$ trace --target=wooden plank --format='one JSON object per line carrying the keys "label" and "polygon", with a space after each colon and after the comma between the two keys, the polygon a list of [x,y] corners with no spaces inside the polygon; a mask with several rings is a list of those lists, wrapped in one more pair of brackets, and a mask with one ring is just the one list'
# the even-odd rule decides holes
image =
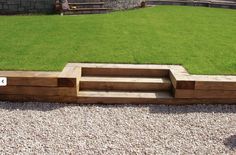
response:
{"label": "wooden plank", "polygon": [[57,86],[57,77],[59,74],[59,72],[46,72],[28,71],[0,71],[0,77],[7,77],[8,85],[11,86],[17,85],[22,86]]}
{"label": "wooden plank", "polygon": [[195,80],[195,81],[199,81],[200,83],[200,81],[205,82],[236,82],[236,76],[230,75],[191,75],[191,78]]}
{"label": "wooden plank", "polygon": [[58,86],[61,87],[72,87],[77,88],[79,84],[79,79],[81,76],[81,68],[79,67],[65,67],[58,77]]}
{"label": "wooden plank", "polygon": [[[184,88],[188,89],[192,89],[193,85],[192,81],[195,81],[189,79],[190,75],[189,74],[186,70],[186,69],[181,66],[172,66],[174,67],[170,67],[170,76],[169,76],[171,80],[172,84],[174,88],[177,88],[178,85],[178,88],[184,89]],[[185,84],[185,82],[187,82],[190,81],[190,83]]]}
{"label": "wooden plank", "polygon": [[199,98],[213,98],[217,99],[222,98],[228,99],[226,98],[234,98],[232,99],[236,98],[236,91],[232,91],[218,90],[189,90],[177,89],[174,91],[175,97],[176,98],[194,98],[192,99]]}
{"label": "wooden plank", "polygon": [[81,76],[81,67],[73,66],[72,67],[66,66],[63,70],[59,75],[59,77],[64,78],[77,78]]}
{"label": "wooden plank", "polygon": [[82,70],[82,76],[100,76],[121,77],[167,77],[169,73],[169,71],[168,70],[152,69],[138,69],[120,68],[91,68],[83,67]]}
{"label": "wooden plank", "polygon": [[186,98],[174,98],[167,92],[158,92],[156,95],[155,92],[144,93],[132,92],[106,92],[86,91],[81,91],[79,95],[78,94],[78,98],[77,102],[79,103],[88,104],[171,104],[176,105],[197,104],[236,104],[236,97],[235,99],[227,98],[228,99],[216,98],[211,99],[198,98],[192,99],[191,97],[190,99]]}
{"label": "wooden plank", "polygon": [[109,98],[133,98],[137,99],[146,98],[148,99],[151,98],[155,99],[160,98],[172,98],[172,95],[171,97],[170,93],[164,91],[156,92],[122,92],[118,91],[114,92],[100,91],[80,91],[78,95],[78,97],[92,97]]}
{"label": "wooden plank", "polygon": [[207,90],[209,87],[209,90],[236,90],[235,84],[236,82],[236,76],[229,75],[225,76],[213,75],[189,75],[187,71],[182,67],[179,67],[179,69],[176,65],[175,67],[170,69],[170,78],[172,82],[174,88],[179,89],[200,89]]}
{"label": "wooden plank", "polygon": [[0,94],[0,101],[5,101],[22,102],[50,102],[67,103],[77,103],[77,97],[75,96],[53,96],[37,95],[4,95]]}
{"label": "wooden plank", "polygon": [[59,72],[48,72],[32,71],[0,71],[0,76],[7,77],[32,77],[32,78],[36,77],[40,78],[53,77],[53,78],[58,76],[61,73]]}
{"label": "wooden plank", "polygon": [[170,70],[169,72],[169,76],[173,87],[176,88],[176,82],[177,84],[176,80],[177,81],[174,75]]}
{"label": "wooden plank", "polygon": [[173,97],[167,92],[113,92],[95,91],[81,91],[79,92],[77,102],[80,103],[85,103],[92,104],[90,103],[105,104],[130,104],[155,103],[160,102],[163,100],[171,99]]}
{"label": "wooden plank", "polygon": [[195,89],[195,81],[176,81],[176,89]]}
{"label": "wooden plank", "polygon": [[214,82],[204,81],[196,81],[195,88],[195,89],[204,90],[235,90],[236,92],[236,82],[216,82],[212,81]]}
{"label": "wooden plank", "polygon": [[232,76],[228,75],[229,76],[215,75],[192,75],[191,78],[195,80],[195,89],[206,90],[236,90],[236,76]]}
{"label": "wooden plank", "polygon": [[107,99],[98,98],[80,97],[80,98],[64,96],[50,96],[22,95],[0,95],[0,101],[4,101],[23,102],[49,102],[68,103],[89,104],[140,104],[149,104],[147,103],[154,104],[162,104],[177,105],[181,105],[202,104],[236,104],[236,99],[177,99],[173,98],[167,99],[139,99],[141,100],[133,99]]}
{"label": "wooden plank", "polygon": [[166,90],[170,90],[171,88],[171,81],[166,78],[129,78],[111,77],[81,77],[80,82],[80,90],[105,90],[109,91],[114,90],[121,91],[151,91]]}
{"label": "wooden plank", "polygon": [[75,88],[53,87],[43,87],[19,86],[8,86],[4,87],[0,87],[0,94],[4,94],[21,95],[30,95],[51,96],[76,96],[77,94],[77,92]]}
{"label": "wooden plank", "polygon": [[8,77],[7,80],[7,85],[10,86],[39,86],[56,87],[57,85],[57,77]]}
{"label": "wooden plank", "polygon": [[76,78],[58,78],[57,84],[58,82],[58,87],[71,87],[76,88],[77,87],[77,83],[76,85],[77,81]]}
{"label": "wooden plank", "polygon": [[148,64],[110,64],[104,63],[106,64],[102,63],[69,63],[65,66],[68,67],[74,67],[91,68],[110,68],[127,69],[153,69],[168,70],[168,69],[177,67],[178,68],[181,66],[177,65],[164,65]]}
{"label": "wooden plank", "polygon": [[78,3],[67,3],[70,5],[102,5],[106,2],[80,2]]}
{"label": "wooden plank", "polygon": [[77,8],[75,9],[69,9],[69,11],[93,11],[106,10],[111,10],[111,8]]}
{"label": "wooden plank", "polygon": [[163,84],[167,83],[170,84],[170,80],[167,78],[150,78],[134,77],[97,77],[83,76],[85,77],[81,77],[80,81],[83,82],[83,81],[94,82],[111,82],[116,83],[116,82],[133,83],[158,83]]}
{"label": "wooden plank", "polygon": [[94,98],[86,97],[81,97],[77,99],[77,103],[82,104],[169,104],[167,103],[171,100],[167,99],[141,99],[129,98],[123,99],[125,98],[108,98],[92,97]]}

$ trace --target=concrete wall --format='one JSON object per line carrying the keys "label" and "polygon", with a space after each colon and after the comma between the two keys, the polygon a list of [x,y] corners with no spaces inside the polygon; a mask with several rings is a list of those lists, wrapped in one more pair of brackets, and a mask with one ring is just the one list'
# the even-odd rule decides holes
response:
{"label": "concrete wall", "polygon": [[17,14],[34,13],[52,13],[54,10],[55,5],[55,0],[0,0],[0,14]]}

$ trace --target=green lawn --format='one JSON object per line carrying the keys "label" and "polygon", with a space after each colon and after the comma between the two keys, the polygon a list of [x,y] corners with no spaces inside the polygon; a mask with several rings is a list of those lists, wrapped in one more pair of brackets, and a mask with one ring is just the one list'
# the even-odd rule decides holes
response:
{"label": "green lawn", "polygon": [[200,74],[236,74],[236,10],[195,7],[166,6],[126,11],[100,15],[70,16],[59,16],[55,15],[43,16],[0,16],[0,70],[61,70],[67,62],[98,62],[121,63],[144,63],[167,64],[181,64],[188,69],[189,73]]}

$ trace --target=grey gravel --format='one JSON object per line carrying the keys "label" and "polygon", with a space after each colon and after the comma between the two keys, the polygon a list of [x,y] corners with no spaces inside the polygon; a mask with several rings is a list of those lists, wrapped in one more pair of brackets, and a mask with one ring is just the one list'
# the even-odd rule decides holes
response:
{"label": "grey gravel", "polygon": [[22,103],[0,102],[0,154],[97,154],[236,154],[236,105],[200,105],[176,106],[154,105],[84,105],[45,103]]}

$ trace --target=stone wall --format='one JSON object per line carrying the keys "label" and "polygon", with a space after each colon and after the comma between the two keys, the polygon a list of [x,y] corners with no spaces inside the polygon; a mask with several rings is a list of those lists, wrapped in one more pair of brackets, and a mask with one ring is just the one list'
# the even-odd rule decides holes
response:
{"label": "stone wall", "polygon": [[[57,0],[0,0],[0,14],[18,14],[37,13],[51,13],[54,11],[55,5],[55,1]],[[104,7],[110,8],[116,10],[130,9],[131,8],[140,7],[142,1],[145,1],[143,0],[103,0],[105,3]],[[69,0],[69,2],[90,2],[95,0]]]}
{"label": "stone wall", "polygon": [[54,10],[55,4],[55,0],[0,0],[0,14],[17,14],[34,13],[52,13]]}
{"label": "stone wall", "polygon": [[141,6],[141,2],[146,0],[105,0],[106,5],[105,3],[105,5],[106,7],[111,8],[115,10],[121,10],[134,8],[139,7]]}

